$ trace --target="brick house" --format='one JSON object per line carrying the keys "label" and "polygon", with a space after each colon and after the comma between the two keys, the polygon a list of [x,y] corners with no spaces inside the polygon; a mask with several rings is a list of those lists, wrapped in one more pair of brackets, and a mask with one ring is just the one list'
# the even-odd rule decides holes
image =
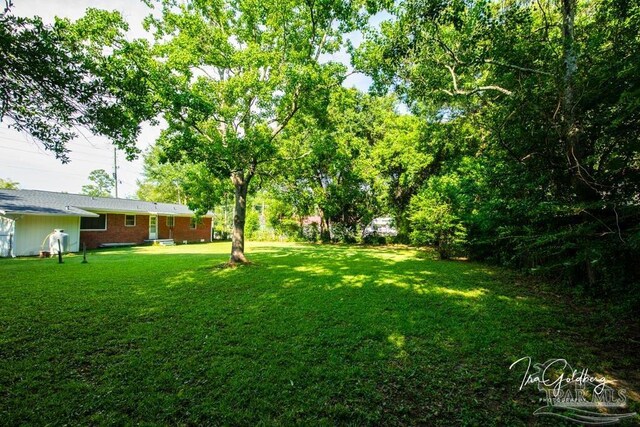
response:
{"label": "brick house", "polygon": [[209,213],[197,219],[194,213],[187,206],[176,204],[158,203],[136,200],[94,197],[81,195],[32,190],[0,190],[0,256],[18,256],[37,255],[43,248],[43,242],[54,229],[63,229],[68,235],[67,251],[78,252],[84,243],[89,248],[127,244],[136,244],[151,243],[155,241],[170,242],[210,242],[212,238],[212,214]]}

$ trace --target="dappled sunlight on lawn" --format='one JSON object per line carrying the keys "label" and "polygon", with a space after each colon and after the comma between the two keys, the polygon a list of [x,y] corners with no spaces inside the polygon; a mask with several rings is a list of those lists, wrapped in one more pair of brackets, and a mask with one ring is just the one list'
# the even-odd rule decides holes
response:
{"label": "dappled sunlight on lawn", "polygon": [[404,335],[397,333],[393,333],[388,336],[388,342],[390,343],[395,347],[396,353],[394,357],[397,359],[406,359],[409,357],[409,353],[405,350],[405,346],[406,338]]}
{"label": "dappled sunlight on lawn", "polygon": [[[365,283],[369,278],[369,276],[363,274],[355,275],[343,274],[345,275],[341,275],[341,280],[340,284],[335,287],[344,286],[348,286],[352,287],[359,288],[363,287]],[[329,289],[333,289],[330,286]]]}
{"label": "dappled sunlight on lawn", "polygon": [[293,270],[303,273],[307,273],[317,275],[323,275],[330,276],[334,274],[333,272],[326,268],[321,266],[311,264],[313,265],[308,265],[293,267]]}
{"label": "dappled sunlight on lawn", "polygon": [[159,307],[145,307],[140,310],[139,317],[144,319],[146,318],[150,318],[161,313],[161,311]]}
{"label": "dappled sunlight on lawn", "polygon": [[286,288],[295,286],[299,284],[303,284],[304,280],[300,277],[295,277],[297,278],[291,278],[286,280],[281,283],[281,286]]}
{"label": "dappled sunlight on lawn", "polygon": [[[222,411],[246,411],[244,421],[293,424],[302,416],[326,424],[383,425],[388,413],[408,422],[415,413],[423,414],[425,426],[433,415],[455,420],[463,406],[472,426],[500,414],[508,425],[528,421],[530,395],[518,391],[519,380],[507,367],[525,354],[539,361],[551,357],[579,358],[599,369],[580,335],[580,323],[552,298],[536,293],[497,271],[472,262],[438,261],[415,249],[276,243],[247,243],[250,265],[227,266],[229,242],[166,247],[123,248],[91,252],[88,265],[70,257],[62,266],[33,261],[4,264],[14,269],[12,284],[0,284],[9,296],[0,307],[0,351],[12,376],[0,383],[10,390],[9,398],[30,408],[67,388],[82,407],[88,407],[87,424],[95,413],[129,414],[139,402],[152,402],[156,412],[171,411],[170,424],[180,424],[185,411],[199,412],[201,425]],[[51,377],[31,378],[22,374],[30,367],[55,372]],[[47,408],[55,414],[54,402]]]}
{"label": "dappled sunlight on lawn", "polygon": [[432,288],[424,291],[428,292],[432,292],[467,298],[477,298],[486,295],[488,292],[488,290],[483,288],[473,289],[475,290],[464,291],[452,289],[437,286]]}
{"label": "dappled sunlight on lawn", "polygon": [[156,245],[147,245],[116,248],[98,249],[89,252],[90,256],[116,256],[128,253],[132,255],[146,255],[150,256],[173,255],[179,256],[182,255],[197,255],[201,256],[212,255],[228,256],[231,248],[231,243],[226,241],[221,242],[182,244],[178,244],[170,246]]}
{"label": "dappled sunlight on lawn", "polygon": [[405,261],[415,259],[415,252],[410,250],[392,251],[386,251],[382,250],[378,252],[370,249],[371,253],[364,252],[376,259],[383,260],[391,263]]}
{"label": "dappled sunlight on lawn", "polygon": [[405,336],[397,333],[392,333],[394,334],[389,335],[388,339],[390,343],[391,343],[399,349],[403,348],[405,343]]}
{"label": "dappled sunlight on lawn", "polygon": [[169,287],[182,285],[191,284],[195,283],[196,281],[195,275],[193,271],[185,271],[178,274],[171,278],[170,282],[168,285]]}
{"label": "dappled sunlight on lawn", "polygon": [[[262,253],[268,253],[272,261],[265,268],[279,271],[282,286],[291,286],[295,283],[313,286],[317,285],[329,290],[336,290],[343,287],[354,288],[392,286],[422,295],[439,294],[446,296],[478,299],[492,293],[484,286],[477,286],[492,281],[487,269],[477,268],[466,271],[469,267],[467,263],[440,262],[416,258],[416,250],[392,250],[388,248],[355,250],[351,247],[333,246],[325,246],[321,247],[300,245],[295,249],[287,248],[287,257],[282,256],[282,248],[267,245],[254,247],[254,257],[260,265]],[[445,272],[439,271],[443,265],[450,269]],[[459,270],[459,281],[455,275],[455,270]]]}
{"label": "dappled sunlight on lawn", "polygon": [[594,372],[595,375],[601,377],[605,377],[607,381],[607,384],[611,385],[618,389],[620,388],[625,389],[629,398],[637,402],[640,402],[640,372],[636,371],[631,378],[629,377],[621,378],[618,374],[613,372],[609,369],[604,369],[603,372]]}

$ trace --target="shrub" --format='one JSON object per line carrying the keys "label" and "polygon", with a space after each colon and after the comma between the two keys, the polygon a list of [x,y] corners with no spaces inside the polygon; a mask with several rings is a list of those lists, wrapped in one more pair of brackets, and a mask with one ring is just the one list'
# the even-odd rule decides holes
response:
{"label": "shrub", "polygon": [[246,237],[250,239],[254,239],[256,234],[260,227],[260,220],[259,213],[254,209],[250,209],[248,208],[246,212],[245,223],[245,233]]}
{"label": "shrub", "polygon": [[458,217],[454,214],[451,204],[444,200],[440,196],[428,191],[417,194],[411,201],[409,208],[410,212],[409,218],[412,230],[410,234],[411,243],[418,245],[426,245],[433,246],[444,260],[463,253],[466,242],[467,231]]}
{"label": "shrub", "polygon": [[350,243],[348,244],[356,243],[356,233],[354,228],[345,225],[341,223],[334,223],[331,230],[332,234],[331,239],[333,242]]}
{"label": "shrub", "polygon": [[362,239],[362,243],[368,245],[383,245],[387,243],[387,240],[385,236],[382,236],[375,233],[365,235]]}
{"label": "shrub", "polygon": [[313,222],[308,225],[303,226],[302,230],[302,234],[304,239],[311,242],[315,242],[318,241],[319,233],[319,228],[317,223]]}

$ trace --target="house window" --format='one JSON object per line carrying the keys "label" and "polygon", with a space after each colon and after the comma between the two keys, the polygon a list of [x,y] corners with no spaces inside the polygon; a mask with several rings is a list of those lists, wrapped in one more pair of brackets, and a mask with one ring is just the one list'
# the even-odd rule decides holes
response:
{"label": "house window", "polygon": [[125,215],[125,226],[130,227],[135,227],[136,225],[136,215]]}
{"label": "house window", "polygon": [[99,214],[99,217],[81,217],[80,224],[80,229],[88,231],[88,230],[97,231],[105,231],[107,228],[107,223],[106,214]]}
{"label": "house window", "polygon": [[169,227],[174,227],[175,225],[175,217],[171,216],[168,216],[166,219],[166,225]]}
{"label": "house window", "polygon": [[195,218],[196,217],[191,217],[190,220],[190,229],[196,229],[198,224],[200,221]]}

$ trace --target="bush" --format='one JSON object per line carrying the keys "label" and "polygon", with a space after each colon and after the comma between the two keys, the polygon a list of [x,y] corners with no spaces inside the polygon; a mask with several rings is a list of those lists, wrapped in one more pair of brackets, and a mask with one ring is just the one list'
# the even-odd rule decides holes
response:
{"label": "bush", "polygon": [[254,209],[250,209],[248,208],[246,212],[245,223],[245,236],[250,239],[255,239],[255,236],[260,227],[260,220],[259,213]]}
{"label": "bush", "polygon": [[317,223],[313,222],[308,225],[303,226],[302,233],[304,239],[310,242],[317,242],[319,237],[319,228]]}
{"label": "bush", "polygon": [[454,213],[451,205],[433,193],[427,191],[418,194],[411,200],[409,218],[412,230],[410,234],[411,242],[416,245],[426,245],[433,246],[437,251],[442,259],[446,259],[460,255],[464,252],[467,233],[466,229],[460,220]]}
{"label": "bush", "polygon": [[384,245],[388,242],[385,236],[382,236],[375,233],[365,235],[362,239],[362,243],[368,245]]}
{"label": "bush", "polygon": [[355,229],[351,227],[345,225],[341,223],[334,223],[331,230],[332,232],[332,236],[331,241],[336,242],[347,243],[352,244],[357,242]]}
{"label": "bush", "polygon": [[286,236],[287,239],[296,239],[302,236],[302,231],[300,225],[296,220],[287,218],[280,220],[274,225],[274,229],[275,233],[281,236]]}

